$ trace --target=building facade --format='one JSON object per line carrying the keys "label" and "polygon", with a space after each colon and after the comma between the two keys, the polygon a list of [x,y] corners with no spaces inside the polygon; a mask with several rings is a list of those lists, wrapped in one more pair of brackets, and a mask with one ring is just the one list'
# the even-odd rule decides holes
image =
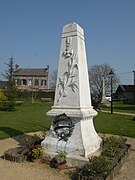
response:
{"label": "building facade", "polygon": [[135,85],[119,85],[115,93],[115,97],[120,100],[121,100],[125,103],[135,103]]}
{"label": "building facade", "polygon": [[39,91],[44,91],[48,89],[49,89],[49,66],[48,66],[45,68],[20,68],[17,64],[14,72],[15,87],[16,86],[19,90],[24,91],[34,91],[32,90]]}

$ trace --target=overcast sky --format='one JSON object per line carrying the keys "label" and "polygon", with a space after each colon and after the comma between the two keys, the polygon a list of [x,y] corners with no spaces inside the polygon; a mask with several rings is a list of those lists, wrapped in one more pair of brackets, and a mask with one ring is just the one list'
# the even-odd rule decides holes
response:
{"label": "overcast sky", "polygon": [[[119,76],[122,84],[133,84],[133,70],[135,70],[135,0],[63,0],[0,0],[0,73],[3,73],[6,68],[5,63],[9,63],[9,59],[13,54],[15,63],[22,67],[45,67],[49,65],[51,71],[57,69],[58,64],[61,39],[61,34],[63,26],[71,22],[76,22],[83,28],[85,33],[86,49],[88,64],[89,66],[107,63],[112,67]],[[0,79],[2,79],[2,75],[0,75]]]}

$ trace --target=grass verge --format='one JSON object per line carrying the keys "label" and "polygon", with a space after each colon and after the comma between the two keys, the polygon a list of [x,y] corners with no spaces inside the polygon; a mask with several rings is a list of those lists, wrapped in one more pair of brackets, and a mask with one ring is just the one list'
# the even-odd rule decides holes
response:
{"label": "grass verge", "polygon": [[[22,134],[26,132],[45,131],[49,130],[51,124],[51,120],[46,114],[46,112],[50,110],[53,103],[49,102],[45,102],[37,101],[33,104],[32,105],[31,101],[25,100],[22,105],[16,107],[16,110],[11,112],[0,111],[0,139],[2,139]],[[118,135],[133,137],[135,137],[135,122],[131,116],[129,116],[113,114],[112,115],[107,113],[99,112],[97,116],[94,119],[94,124],[97,131],[99,133],[111,134]]]}
{"label": "grass verge", "polygon": [[[125,104],[118,102],[113,102],[114,108],[113,106],[113,111],[120,112],[128,113],[132,113],[135,114],[135,104]],[[110,107],[101,107],[101,109],[110,111]]]}
{"label": "grass verge", "polygon": [[134,122],[132,116],[121,115],[115,114],[110,114],[102,112],[100,112],[97,114],[99,115],[94,118],[94,120],[95,128],[98,133],[112,134],[117,135],[132,137],[135,137],[135,120]]}
{"label": "grass verge", "polygon": [[21,106],[17,106],[15,111],[8,112],[4,111],[0,111],[0,139],[4,139],[5,138],[14,136],[22,134],[26,132],[45,131],[47,131],[50,127],[51,123],[51,119],[47,116],[46,117],[46,112],[50,110],[52,105],[52,103],[36,101],[33,105],[30,101],[24,101],[22,105]]}

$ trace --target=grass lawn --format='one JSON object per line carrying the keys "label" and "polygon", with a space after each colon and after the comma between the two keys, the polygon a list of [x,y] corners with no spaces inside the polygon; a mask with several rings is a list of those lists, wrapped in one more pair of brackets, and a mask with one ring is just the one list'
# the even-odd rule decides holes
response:
{"label": "grass lawn", "polygon": [[[8,112],[0,111],[0,139],[3,139],[12,136],[23,134],[24,132],[45,131],[49,130],[51,124],[51,120],[50,118],[46,116],[46,112],[50,110],[53,103],[43,102],[37,101],[33,104],[31,104],[31,101],[23,101],[25,102],[21,105],[16,107],[16,111],[10,112]],[[102,133],[115,134],[128,136],[135,137],[135,121],[133,121],[131,116],[127,116],[121,115],[112,114],[112,115],[107,113],[99,112],[98,116],[95,117],[94,120],[95,127],[97,131],[97,132]]]}
{"label": "grass lawn", "polygon": [[110,114],[102,112],[100,112],[97,114],[99,115],[94,118],[94,120],[95,128],[98,133],[112,134],[125,136],[134,137],[135,137],[135,120],[134,122],[132,116],[128,116],[115,114]]}
{"label": "grass lawn", "polygon": [[21,105],[16,107],[16,110],[12,112],[0,111],[0,139],[6,138],[12,136],[19,135],[17,134],[22,134],[25,132],[26,132],[45,131],[49,129],[51,124],[51,122],[50,118],[46,116],[46,112],[51,109],[52,103],[36,101],[33,105],[31,102],[32,101],[23,101],[25,102]]}
{"label": "grass lawn", "polygon": [[[120,112],[132,113],[135,114],[135,104],[125,104],[118,102],[113,102],[114,108],[113,106],[113,111]],[[103,107],[100,109],[109,110],[110,112],[110,107],[107,107],[103,108]]]}

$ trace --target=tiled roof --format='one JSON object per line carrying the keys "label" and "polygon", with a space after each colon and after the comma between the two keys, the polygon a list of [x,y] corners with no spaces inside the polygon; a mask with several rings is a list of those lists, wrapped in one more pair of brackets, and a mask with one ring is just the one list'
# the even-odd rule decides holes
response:
{"label": "tiled roof", "polygon": [[120,85],[120,86],[124,93],[125,92],[135,92],[135,85]]}
{"label": "tiled roof", "polygon": [[46,68],[17,68],[19,69],[14,72],[14,76],[48,76],[48,69]]}

